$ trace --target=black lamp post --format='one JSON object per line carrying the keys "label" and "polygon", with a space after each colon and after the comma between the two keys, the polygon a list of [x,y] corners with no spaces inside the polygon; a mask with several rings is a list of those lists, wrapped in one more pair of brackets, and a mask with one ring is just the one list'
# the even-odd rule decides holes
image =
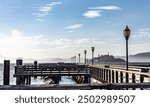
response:
{"label": "black lamp post", "polygon": [[95,47],[91,47],[92,53],[92,65],[94,65],[94,53]]}
{"label": "black lamp post", "polygon": [[80,63],[80,53],[78,54],[79,58],[79,65]]}
{"label": "black lamp post", "polygon": [[123,32],[124,36],[126,40],[126,70],[128,70],[128,41],[130,34],[130,30],[126,24],[126,27]]}
{"label": "black lamp post", "polygon": [[87,50],[84,50],[85,60],[84,62],[86,66],[86,56]]}

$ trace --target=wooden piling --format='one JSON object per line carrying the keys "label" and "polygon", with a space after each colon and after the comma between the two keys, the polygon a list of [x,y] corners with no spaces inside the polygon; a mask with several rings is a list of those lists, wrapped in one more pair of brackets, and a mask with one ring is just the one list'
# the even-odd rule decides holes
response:
{"label": "wooden piling", "polygon": [[19,65],[23,65],[23,60],[21,59],[17,59],[16,62],[17,67]]}
{"label": "wooden piling", "polygon": [[34,61],[34,70],[38,70],[37,69],[38,62],[36,61]]}
{"label": "wooden piling", "polygon": [[8,60],[4,60],[4,68],[3,81],[3,85],[9,85],[10,81],[10,61]]}

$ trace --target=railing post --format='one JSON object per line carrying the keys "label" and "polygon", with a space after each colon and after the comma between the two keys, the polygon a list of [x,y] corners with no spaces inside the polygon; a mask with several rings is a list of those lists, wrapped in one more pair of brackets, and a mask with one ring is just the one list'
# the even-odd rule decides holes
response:
{"label": "railing post", "polygon": [[102,74],[101,72],[102,76],[101,77],[103,81],[104,79],[104,69],[101,69]]}
{"label": "railing post", "polygon": [[123,72],[120,72],[120,83],[123,83]]}
{"label": "railing post", "polygon": [[[129,74],[127,73],[125,74],[126,82],[127,83],[129,83]],[[128,88],[125,89],[128,90]]]}
{"label": "railing post", "polygon": [[10,61],[8,60],[4,60],[4,72],[3,81],[3,85],[9,85],[10,81],[9,82],[10,78]]}
{"label": "railing post", "polygon": [[109,72],[109,83],[111,83],[111,70],[107,71]]}
{"label": "railing post", "polygon": [[129,75],[130,74],[126,73],[126,83],[129,83]]}
{"label": "railing post", "polygon": [[116,83],[118,83],[118,71],[116,71]]}
{"label": "railing post", "polygon": [[[132,73],[132,83],[136,83],[136,78],[134,73]],[[135,88],[132,89],[135,90]]]}
{"label": "railing post", "polygon": [[108,83],[108,69],[106,69],[106,80]]}
{"label": "railing post", "polygon": [[[144,75],[140,74],[140,83],[143,83],[144,81]],[[143,68],[142,67],[141,72],[144,73],[148,72],[148,69]],[[140,89],[143,90],[143,88]]]}
{"label": "railing post", "polygon": [[114,83],[114,70],[112,70],[112,83]]}
{"label": "railing post", "polygon": [[[140,75],[140,83],[143,83],[144,81],[144,76],[142,75]],[[140,89],[143,90],[143,88]]]}
{"label": "railing post", "polygon": [[105,79],[106,75],[106,71],[107,70],[103,69],[103,80],[106,81]]}
{"label": "railing post", "polygon": [[102,77],[102,72],[100,67],[99,69],[99,78],[102,79],[102,78],[101,75]]}

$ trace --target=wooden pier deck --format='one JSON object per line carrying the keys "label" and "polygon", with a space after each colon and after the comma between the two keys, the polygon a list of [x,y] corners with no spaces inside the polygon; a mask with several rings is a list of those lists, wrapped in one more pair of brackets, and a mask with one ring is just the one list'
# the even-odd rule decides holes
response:
{"label": "wooden pier deck", "polygon": [[[16,62],[15,71],[14,77],[16,78],[16,85],[14,86],[9,85],[9,78],[5,78],[8,76],[9,70],[9,65],[8,61],[5,61],[4,65],[4,69],[6,76],[4,79],[5,83],[3,86],[0,86],[0,89],[14,89],[12,90],[19,89],[28,89],[26,90],[35,89],[57,89],[107,89],[150,89],[150,75],[149,68],[141,67],[131,67],[127,70],[123,67],[122,66],[102,65],[84,65],[72,63],[40,63],[34,62],[34,64],[28,65],[23,65],[21,60]],[[31,82],[31,78],[35,78],[38,76],[46,78],[51,78],[54,82],[53,84],[45,85],[32,85]],[[71,76],[72,78],[77,84],[72,84],[74,85],[69,84],[65,85],[59,84],[59,81],[61,81],[61,76]],[[91,84],[91,78],[93,78],[97,80],[102,83],[96,84]]]}

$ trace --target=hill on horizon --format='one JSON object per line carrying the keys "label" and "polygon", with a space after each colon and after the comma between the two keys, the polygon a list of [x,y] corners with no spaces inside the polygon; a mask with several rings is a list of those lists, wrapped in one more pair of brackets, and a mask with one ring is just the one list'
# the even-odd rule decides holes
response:
{"label": "hill on horizon", "polygon": [[142,52],[144,53],[140,53],[133,55],[129,55],[132,57],[150,57],[150,52]]}
{"label": "hill on horizon", "polygon": [[[35,61],[33,60],[36,60],[41,63],[45,63],[52,62],[56,63],[57,62],[70,62],[70,58],[43,58],[39,59],[29,58],[22,58],[25,63],[27,62],[31,63]],[[133,55],[129,55],[129,61],[132,62],[150,62],[150,52],[141,52],[143,53],[138,53]],[[0,63],[3,63],[3,60],[7,59],[11,61],[11,63],[15,63],[18,58],[14,58],[8,57],[8,58],[2,55],[0,55]],[[124,56],[115,56],[115,58],[120,58],[126,60],[126,57]],[[83,60],[82,57],[81,60]]]}
{"label": "hill on horizon", "polygon": [[[129,55],[129,62],[150,62],[150,52],[141,52],[143,53],[138,53],[133,55]],[[118,57],[123,59],[126,60],[126,56],[121,56],[123,57]]]}

